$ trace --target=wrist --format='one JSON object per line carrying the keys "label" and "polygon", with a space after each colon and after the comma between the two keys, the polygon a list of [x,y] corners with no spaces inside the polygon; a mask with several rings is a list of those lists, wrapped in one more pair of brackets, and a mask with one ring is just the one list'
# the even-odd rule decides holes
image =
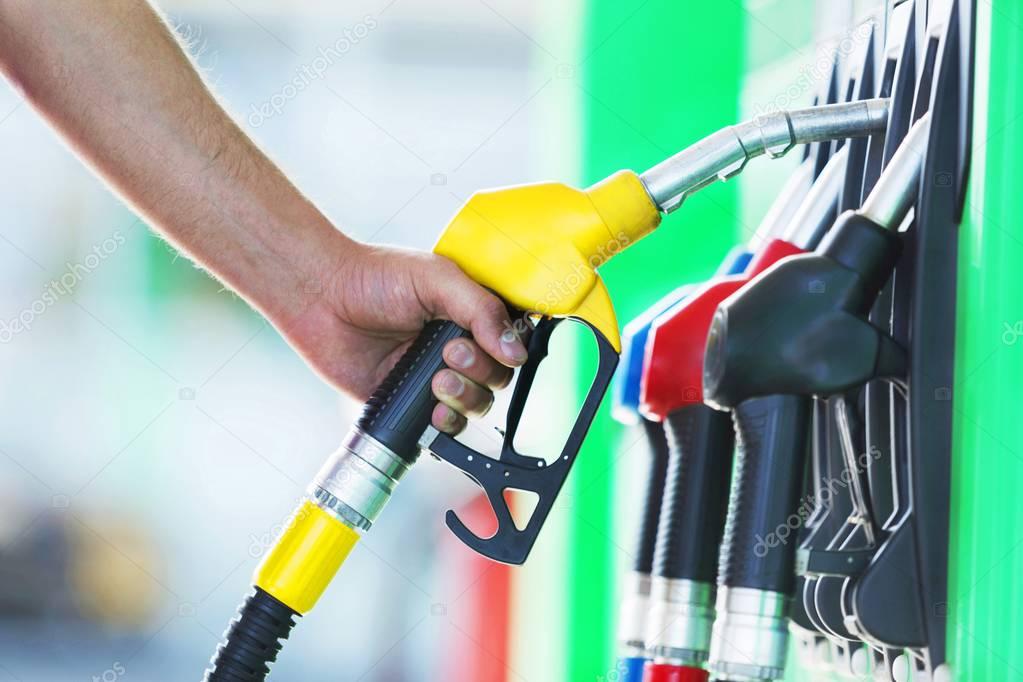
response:
{"label": "wrist", "polygon": [[289,329],[312,309],[319,307],[349,263],[366,247],[340,232],[315,210],[316,215],[307,222],[279,229],[280,243],[270,259],[254,269],[250,277],[254,305],[281,330]]}
{"label": "wrist", "polygon": [[363,246],[342,233],[274,167],[272,163],[245,139],[230,140],[211,173],[214,178],[213,203],[219,206],[217,225],[200,236],[184,241],[200,247],[196,258],[213,269],[215,273],[281,330],[289,328],[322,298],[337,270]]}

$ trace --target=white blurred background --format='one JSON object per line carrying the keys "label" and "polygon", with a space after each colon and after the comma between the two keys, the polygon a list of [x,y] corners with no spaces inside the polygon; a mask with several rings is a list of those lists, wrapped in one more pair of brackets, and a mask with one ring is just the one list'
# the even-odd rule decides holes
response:
{"label": "white blurred background", "polygon": [[[61,143],[5,83],[0,88],[0,322],[0,498],[0,681],[196,679],[249,584],[251,572],[322,460],[337,444],[356,409],[319,381],[257,315],[150,233]],[[453,211],[476,188],[552,178],[574,181],[574,72],[562,63],[573,55],[577,4],[513,0],[383,0],[356,2],[241,0],[160,1],[228,109],[340,227],[358,238],[428,248]],[[441,551],[460,551],[444,540],[443,511],[473,491],[461,477],[431,461],[419,466],[318,606],[302,623],[275,669],[275,679],[438,680],[460,636],[459,603],[466,581],[448,573]],[[74,284],[54,297],[52,280]],[[14,318],[31,328],[11,333]]]}

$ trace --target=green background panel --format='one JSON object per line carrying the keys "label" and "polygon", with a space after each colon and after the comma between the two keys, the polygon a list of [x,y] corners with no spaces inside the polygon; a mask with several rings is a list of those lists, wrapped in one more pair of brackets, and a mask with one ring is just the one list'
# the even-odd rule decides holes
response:
{"label": "green background panel", "polygon": [[[592,183],[625,166],[640,172],[736,118],[743,60],[743,11],[737,3],[683,3],[672,0],[627,1],[589,3],[581,54],[584,183]],[[569,658],[566,680],[613,680],[613,621],[617,600],[616,569],[627,561],[631,548],[618,543],[613,503],[620,428],[612,421],[606,400],[575,466],[571,484],[570,558],[567,576]],[[709,276],[736,240],[738,204],[735,184],[713,186],[694,196],[656,232],[602,268],[622,324],[677,286]],[[587,391],[596,359],[591,344],[586,343],[580,361],[579,390]]]}
{"label": "green background panel", "polygon": [[[1016,607],[1023,599],[1023,505],[1018,504],[1018,484],[1023,478],[1023,434],[1018,383],[1023,374],[1023,298],[1013,286],[1023,254],[1023,233],[1018,220],[1023,204],[1019,190],[1023,87],[1019,76],[1023,67],[1023,4],[1010,0],[978,1],[973,169],[960,241],[959,285],[949,597],[947,643],[956,681],[972,682],[1023,677],[1023,633]],[[740,3],[595,2],[588,3],[581,56],[584,181],[593,182],[622,167],[642,170],[712,130],[754,111],[763,100],[783,91],[801,66],[813,59],[813,1],[792,0]],[[622,433],[604,408],[579,459],[571,485],[567,680],[610,680],[617,579],[631,549],[628,532],[613,512],[616,484],[632,461],[621,453]],[[714,186],[695,196],[659,231],[602,269],[623,323],[677,285],[708,276],[730,246],[754,225],[785,177],[773,164],[756,164],[736,183]],[[586,390],[594,357],[587,355],[580,363],[579,389]],[[791,665],[787,680],[805,680],[808,676]]]}
{"label": "green background panel", "polygon": [[1023,477],[1023,420],[1021,416],[1020,381],[1023,376],[1023,302],[1019,286],[1019,265],[1023,260],[1023,232],[1020,221],[1023,205],[1020,189],[1023,112],[1023,43],[1019,40],[1023,24],[1023,5],[1016,0],[984,0],[977,3],[978,16],[972,173],[959,245],[957,359],[953,397],[955,414],[950,563],[948,646],[956,680],[964,682],[1023,679],[1023,636],[1019,607],[1023,599],[1023,509],[1019,488]]}

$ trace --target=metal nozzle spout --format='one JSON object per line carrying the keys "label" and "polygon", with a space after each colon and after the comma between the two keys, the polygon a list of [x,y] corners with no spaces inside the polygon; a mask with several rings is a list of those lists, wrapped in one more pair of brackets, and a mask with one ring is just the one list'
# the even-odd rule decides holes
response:
{"label": "metal nozzle spout", "polygon": [[821,141],[867,136],[883,132],[888,124],[889,100],[881,98],[788,111],[781,111],[756,117],[746,122],[719,130],[645,172],[640,176],[648,192],[660,210],[667,213],[677,209],[687,196],[719,179],[725,180],[741,172],[749,160],[766,153],[773,157],[782,156],[796,145]]}
{"label": "metal nozzle spout", "polygon": [[930,113],[926,113],[914,124],[897,150],[858,212],[879,225],[891,230],[897,230],[909,212],[916,198],[930,131]]}

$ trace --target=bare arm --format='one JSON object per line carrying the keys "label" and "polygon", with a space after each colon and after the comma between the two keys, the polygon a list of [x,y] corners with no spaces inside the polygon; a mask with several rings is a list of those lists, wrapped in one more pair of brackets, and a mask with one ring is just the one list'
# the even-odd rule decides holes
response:
{"label": "bare arm", "polygon": [[258,308],[324,378],[360,399],[374,388],[427,319],[449,318],[472,330],[476,342],[459,342],[447,350],[452,366],[459,366],[458,357],[473,356],[459,371],[438,373],[434,390],[451,409],[439,405],[434,422],[451,431],[463,426],[462,414],[484,412],[492,399],[488,389],[508,382],[508,367],[524,361],[522,343],[501,333],[507,328],[503,306],[448,261],[432,255],[364,245],[345,237],[303,196],[222,110],[161,16],[142,0],[0,0],[0,69],[79,154],[161,234]]}

